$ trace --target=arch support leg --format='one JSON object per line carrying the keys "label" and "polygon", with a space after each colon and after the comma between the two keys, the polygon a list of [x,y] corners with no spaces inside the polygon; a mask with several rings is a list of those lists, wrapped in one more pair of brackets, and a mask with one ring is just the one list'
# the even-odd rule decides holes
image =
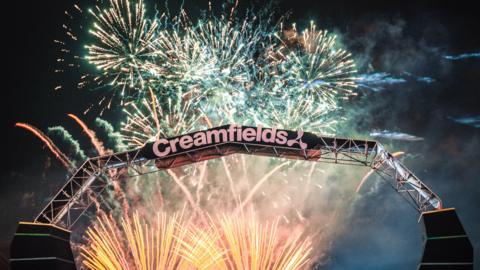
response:
{"label": "arch support leg", "polygon": [[10,250],[11,256],[10,262],[12,270],[27,270],[38,269],[61,270],[76,270],[76,269],[70,245],[70,231],[64,229],[54,225],[38,223],[20,222],[11,244]]}
{"label": "arch support leg", "polygon": [[421,263],[418,268],[420,270],[450,270],[473,269],[473,247],[453,207],[448,209],[437,210],[422,213],[421,217],[424,230],[424,249]]}

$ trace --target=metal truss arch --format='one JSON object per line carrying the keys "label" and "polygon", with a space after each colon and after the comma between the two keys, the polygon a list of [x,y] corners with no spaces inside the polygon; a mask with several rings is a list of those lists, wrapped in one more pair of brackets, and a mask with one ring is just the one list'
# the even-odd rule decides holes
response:
{"label": "metal truss arch", "polygon": [[70,229],[91,206],[107,187],[112,170],[122,170],[132,172],[134,176],[185,165],[238,153],[242,154],[257,155],[300,160],[370,167],[378,173],[394,187],[396,191],[406,196],[419,212],[442,208],[441,199],[403,164],[389,153],[379,142],[368,140],[360,140],[320,136],[309,133],[313,143],[309,148],[303,149],[266,143],[250,142],[220,142],[159,158],[145,154],[145,150],[153,146],[149,143],[144,147],[136,150],[89,158],[83,163],[35,219],[35,222],[52,224]]}

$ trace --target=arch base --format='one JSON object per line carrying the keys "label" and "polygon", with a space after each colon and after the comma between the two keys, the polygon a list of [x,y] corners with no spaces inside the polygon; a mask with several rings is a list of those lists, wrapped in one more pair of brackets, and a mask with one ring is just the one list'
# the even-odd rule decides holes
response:
{"label": "arch base", "polygon": [[454,208],[424,212],[421,217],[424,231],[424,249],[421,262],[417,269],[422,270],[462,270],[473,269],[473,247],[458,217]]}
{"label": "arch base", "polygon": [[10,249],[10,264],[12,270],[27,270],[38,269],[61,270],[76,270],[70,243],[70,231],[51,224],[20,222],[11,244]]}

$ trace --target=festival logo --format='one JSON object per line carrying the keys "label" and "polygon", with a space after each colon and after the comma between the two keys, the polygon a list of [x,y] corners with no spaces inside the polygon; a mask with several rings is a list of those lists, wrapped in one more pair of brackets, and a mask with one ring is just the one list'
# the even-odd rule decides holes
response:
{"label": "festival logo", "polygon": [[260,125],[256,127],[245,127],[233,124],[232,125],[204,131],[200,131],[190,134],[183,135],[178,137],[167,139],[159,139],[153,143],[153,152],[156,157],[164,157],[168,155],[189,150],[193,148],[199,148],[209,146],[209,145],[242,142],[260,144],[271,144],[279,146],[286,146],[290,147],[297,146],[303,150],[307,148],[307,143],[303,142],[302,139],[304,135],[304,131],[297,131],[296,135],[292,140],[292,134],[284,130],[279,130],[276,128],[264,128]]}
{"label": "festival logo", "polygon": [[303,142],[302,143],[302,138],[304,134],[304,132],[300,130],[301,131],[297,131],[297,135],[296,139],[292,139],[287,141],[287,145],[290,147],[294,145],[294,144],[298,144],[302,150],[306,149],[307,148],[307,144]]}

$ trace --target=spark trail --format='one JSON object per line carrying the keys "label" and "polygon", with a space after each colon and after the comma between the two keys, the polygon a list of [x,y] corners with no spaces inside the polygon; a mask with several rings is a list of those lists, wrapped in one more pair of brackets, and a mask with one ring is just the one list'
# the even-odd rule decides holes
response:
{"label": "spark trail", "polygon": [[69,172],[73,172],[75,168],[73,164],[65,154],[54,144],[52,140],[41,131],[30,124],[18,122],[14,126],[19,127],[25,129],[29,131],[42,141],[47,147]]}
{"label": "spark trail", "polygon": [[[373,168],[364,175],[361,180],[359,184],[357,185],[356,190],[355,192],[358,193],[366,181],[383,163],[384,162],[380,163],[375,167]],[[398,157],[406,153],[399,151],[392,153],[393,158],[394,157]]]}
{"label": "spark trail", "polygon": [[68,116],[74,120],[82,129],[84,132],[89,138],[92,144],[98,153],[100,155],[104,155],[111,151],[105,149],[102,142],[97,138],[95,132],[92,130],[88,128],[88,127],[80,118],[73,114],[68,114]]}

